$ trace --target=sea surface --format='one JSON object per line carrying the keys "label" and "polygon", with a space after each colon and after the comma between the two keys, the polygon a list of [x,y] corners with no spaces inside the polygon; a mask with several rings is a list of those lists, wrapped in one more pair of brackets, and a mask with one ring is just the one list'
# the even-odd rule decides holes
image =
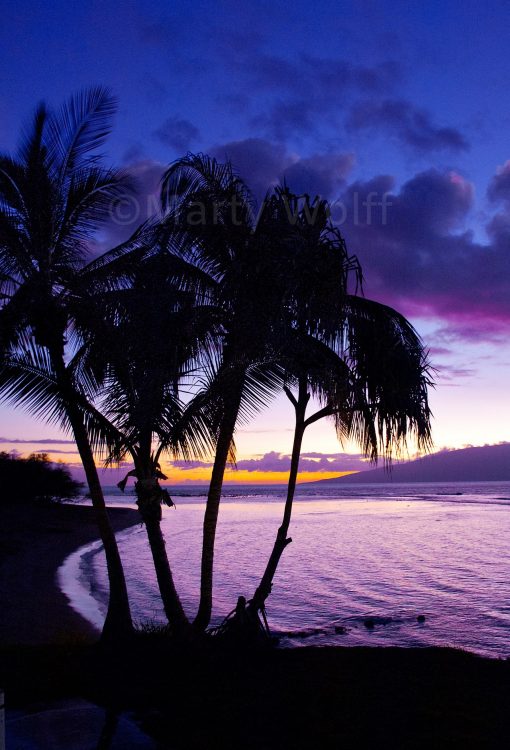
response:
{"label": "sea surface", "polygon": [[[298,486],[290,532],[293,541],[284,552],[267,605],[268,622],[284,647],[306,645],[453,646],[491,657],[510,657],[510,483],[336,485],[326,484]],[[282,516],[285,487],[228,486],[225,490],[220,510],[215,568],[213,624],[219,624],[241,594],[249,598],[254,592],[267,560]],[[203,488],[175,487],[170,490],[178,508],[163,510],[163,526],[176,584],[188,614],[192,617],[198,605],[201,534],[205,498]],[[107,587],[106,568],[100,543],[81,548],[67,559],[59,572],[59,583],[76,609],[99,627],[104,617]],[[138,622],[165,622],[144,527],[138,525],[117,535],[126,571],[134,618]],[[107,488],[108,502],[113,505],[134,505],[133,495],[122,496],[116,489]]]}

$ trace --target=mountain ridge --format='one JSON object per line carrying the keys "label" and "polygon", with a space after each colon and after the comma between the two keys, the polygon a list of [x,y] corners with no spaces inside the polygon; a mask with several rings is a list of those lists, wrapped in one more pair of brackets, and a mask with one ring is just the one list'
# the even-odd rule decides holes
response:
{"label": "mountain ridge", "polygon": [[424,482],[510,481],[510,442],[452,450],[446,449],[405,463],[393,464],[389,471],[383,467],[373,469],[337,478],[319,480],[305,484],[333,483],[344,484],[375,483]]}

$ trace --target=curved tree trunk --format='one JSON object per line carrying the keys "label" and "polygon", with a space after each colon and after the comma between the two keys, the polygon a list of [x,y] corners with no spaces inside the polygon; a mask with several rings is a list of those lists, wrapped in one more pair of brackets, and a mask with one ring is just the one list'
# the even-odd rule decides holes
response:
{"label": "curved tree trunk", "polygon": [[111,642],[128,638],[134,633],[123,566],[114,532],[109,518],[92,450],[81,412],[74,400],[76,393],[64,363],[63,352],[50,351],[52,361],[64,400],[66,404],[66,409],[85,474],[102,544],[105,552],[109,584],[109,597],[107,613],[100,640]]}
{"label": "curved tree trunk", "polygon": [[97,469],[86,431],[78,409],[69,408],[69,417],[80,457],[84,468],[95,516],[106,557],[109,585],[109,599],[107,613],[101,637],[103,641],[117,640],[129,637],[133,631],[128,595],[123,567],[114,532],[107,511]]}
{"label": "curved tree trunk", "polygon": [[204,518],[201,569],[201,580],[199,609],[193,624],[196,629],[204,630],[209,626],[212,610],[213,575],[215,539],[224,474],[241,402],[242,382],[237,384],[231,391],[225,405],[225,409],[221,423],[219,432]]}
{"label": "curved tree trunk", "polygon": [[136,483],[135,488],[138,498],[137,502],[146,530],[155,568],[158,585],[167,619],[177,635],[183,635],[189,632],[190,624],[186,615],[174,584],[173,577],[167,554],[164,536],[161,527],[161,499],[162,491],[158,481],[154,476],[149,478],[139,479]]}
{"label": "curved tree trunk", "polygon": [[305,417],[306,409],[309,399],[305,381],[300,384],[298,400],[293,397],[291,399],[295,407],[296,419],[287,494],[282,523],[278,530],[272,551],[260,582],[249,605],[252,610],[258,611],[263,607],[267,598],[271,592],[273,579],[282,555],[286,547],[291,543],[292,539],[287,537],[291,519],[292,509],[297,479],[303,435],[306,428]]}

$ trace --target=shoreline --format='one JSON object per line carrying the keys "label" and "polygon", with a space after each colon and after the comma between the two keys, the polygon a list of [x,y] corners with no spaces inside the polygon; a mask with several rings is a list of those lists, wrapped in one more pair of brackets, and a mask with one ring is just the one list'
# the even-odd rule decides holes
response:
{"label": "shoreline", "polygon": [[[8,716],[31,705],[45,706],[49,718],[53,708],[79,698],[135,716],[144,731],[163,747],[203,748],[289,750],[367,746],[394,747],[502,747],[508,735],[510,704],[510,660],[485,658],[450,648],[430,648],[331,646],[239,651],[215,644],[195,650],[176,646],[157,635],[141,635],[133,642],[127,659],[124,647],[106,652],[95,645],[97,630],[73,609],[57,584],[57,571],[67,557],[98,537],[91,506],[64,505],[47,507],[3,508],[0,517],[0,684],[5,690]],[[136,509],[108,508],[116,533],[140,523]]]}
{"label": "shoreline", "polygon": [[[60,590],[57,580],[58,570],[67,557],[84,545],[98,540],[99,536],[92,506],[64,504],[45,507],[8,505],[0,510],[0,544],[0,642],[3,646],[20,645],[35,645],[76,642],[94,642],[99,634],[95,627],[73,609],[67,596]],[[107,508],[114,531],[119,532],[139,523],[139,514],[135,509],[114,507]]]}

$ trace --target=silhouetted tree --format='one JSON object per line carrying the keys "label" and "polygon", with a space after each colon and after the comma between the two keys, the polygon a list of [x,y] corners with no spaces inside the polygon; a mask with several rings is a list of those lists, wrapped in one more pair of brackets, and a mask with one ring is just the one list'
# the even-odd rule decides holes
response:
{"label": "silhouetted tree", "polygon": [[[233,438],[237,422],[267,404],[268,399],[283,385],[283,372],[278,363],[274,345],[280,337],[281,322],[282,278],[273,268],[281,241],[275,216],[265,211],[255,218],[252,199],[246,186],[234,173],[230,164],[222,164],[204,155],[190,154],[168,168],[163,180],[162,200],[166,215],[163,223],[169,232],[169,248],[181,261],[181,267],[176,267],[175,275],[183,289],[193,290],[198,301],[214,305],[221,313],[223,344],[220,358],[207,387],[197,398],[216,404],[216,448],[204,519],[201,576],[200,605],[193,625],[201,631],[208,626],[211,617],[215,536],[225,468],[233,450]],[[183,239],[177,247],[174,240],[177,235]]]}
{"label": "silhouetted tree", "polygon": [[73,320],[80,307],[90,306],[90,276],[82,277],[80,273],[89,250],[88,242],[101,222],[108,218],[112,202],[124,194],[127,182],[119,172],[101,167],[97,154],[109,131],[116,103],[104,88],[93,88],[76,95],[56,113],[49,112],[43,103],[37,108],[31,127],[24,133],[17,158],[5,155],[0,157],[0,359],[2,365],[0,384],[5,398],[27,407],[37,416],[56,421],[72,432],[83,464],[107,561],[110,586],[110,597],[103,635],[124,635],[131,631],[131,618],[123,570],[114,534],[107,513],[93,455],[100,432],[100,416],[89,409],[76,371],[66,363],[65,350],[68,338],[74,336]]}
{"label": "silhouetted tree", "polygon": [[174,632],[181,633],[188,631],[189,623],[176,590],[161,528],[162,505],[173,505],[166,489],[160,486],[160,480],[168,478],[161,472],[160,461],[165,452],[180,458],[196,457],[213,448],[213,436],[204,411],[183,402],[180,390],[187,387],[200,365],[201,353],[214,346],[215,320],[214,310],[196,305],[194,295],[175,287],[170,276],[174,258],[158,248],[157,234],[149,230],[145,256],[130,264],[130,284],[123,289],[104,295],[104,304],[99,304],[87,321],[88,330],[83,333],[85,344],[81,353],[87,371],[93,373],[101,411],[118,431],[117,439],[108,459],[110,463],[130,458],[135,467],[119,485],[123,491],[129,476],[134,476],[137,503],[148,537],[165,612]]}
{"label": "silhouetted tree", "polygon": [[31,454],[26,458],[21,458],[5,452],[0,452],[0,502],[14,504],[30,502],[61,502],[65,500],[72,500],[80,496],[83,484],[73,479],[68,468],[62,464],[53,464],[46,453]]}

